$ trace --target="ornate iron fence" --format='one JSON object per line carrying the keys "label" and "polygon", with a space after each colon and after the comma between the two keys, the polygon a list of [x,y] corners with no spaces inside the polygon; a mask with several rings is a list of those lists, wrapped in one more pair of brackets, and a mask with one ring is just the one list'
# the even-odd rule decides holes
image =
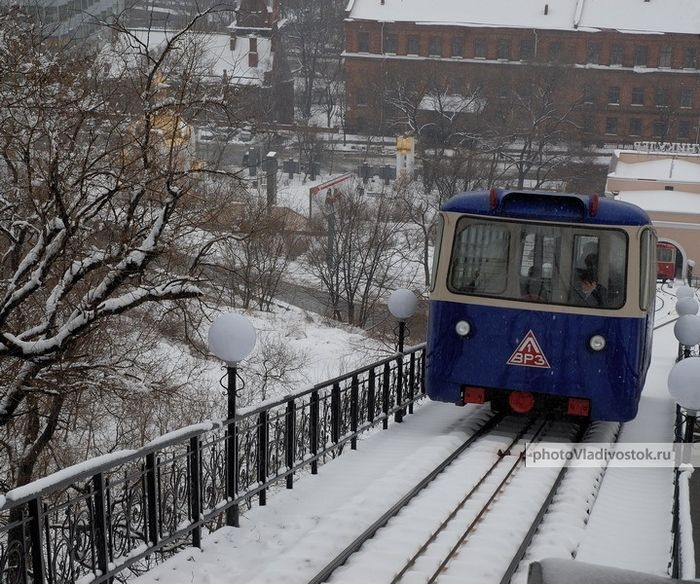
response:
{"label": "ornate iron fence", "polygon": [[380,425],[386,430],[392,418],[398,422],[424,394],[425,346],[419,345],[340,377],[236,413],[229,421],[204,423],[167,434],[138,449],[99,457],[0,495],[0,584],[119,582],[147,570],[185,545],[200,546],[202,532],[237,523],[239,509],[266,503],[267,493],[277,485],[292,489],[295,476],[306,470],[315,475],[320,464],[340,455],[348,446],[355,450],[360,433]]}

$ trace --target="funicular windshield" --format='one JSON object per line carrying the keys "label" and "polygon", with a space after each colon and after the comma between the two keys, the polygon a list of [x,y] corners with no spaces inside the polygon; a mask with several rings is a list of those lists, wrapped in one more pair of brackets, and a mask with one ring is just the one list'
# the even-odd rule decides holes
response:
{"label": "funicular windshield", "polygon": [[461,294],[502,298],[527,302],[596,307],[613,309],[622,307],[625,301],[627,253],[627,234],[619,229],[545,223],[491,221],[480,218],[466,216],[459,219],[451,255],[448,283],[450,291]]}

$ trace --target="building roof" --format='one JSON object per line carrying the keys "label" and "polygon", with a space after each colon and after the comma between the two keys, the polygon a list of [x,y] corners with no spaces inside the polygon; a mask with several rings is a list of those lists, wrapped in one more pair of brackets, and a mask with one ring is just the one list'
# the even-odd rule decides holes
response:
{"label": "building roof", "polygon": [[676,191],[652,190],[645,190],[643,191],[624,191],[615,197],[616,200],[624,201],[638,206],[650,213],[667,213],[700,214],[700,196],[695,193]]}
{"label": "building roof", "polygon": [[413,22],[418,24],[481,27],[530,28],[543,30],[588,31],[614,30],[633,33],[668,33],[697,34],[700,29],[700,0],[487,0],[434,0],[430,2],[423,0],[349,0],[346,10],[349,20],[365,20],[383,22]]}
{"label": "building roof", "polygon": [[[272,69],[273,56],[271,50],[270,38],[258,38],[257,43],[258,62],[255,66],[249,65],[248,57],[249,49],[248,39],[244,37],[236,40],[234,49],[231,51],[231,35],[191,32],[181,36],[181,46],[197,45],[202,54],[203,75],[221,79],[225,74],[233,85],[254,86],[264,85],[265,74]],[[150,52],[162,50],[168,41],[181,32],[177,31],[150,29],[133,29],[128,32],[130,36],[122,35],[116,42],[116,46],[107,46],[103,51],[101,58],[112,66],[109,75],[116,77],[123,74],[123,69],[136,65],[146,46]]]}
{"label": "building roof", "polygon": [[700,183],[700,156],[688,157],[667,156],[659,158],[651,157],[647,160],[631,162],[626,161],[622,158],[618,158],[614,171],[609,174],[609,178],[652,180],[663,182],[689,182]]}
{"label": "building roof", "polygon": [[667,213],[700,214],[700,193],[698,189],[700,182],[700,154],[636,150],[615,150],[611,163],[612,172],[608,174],[607,190],[617,193],[615,198],[635,204],[651,213]]}

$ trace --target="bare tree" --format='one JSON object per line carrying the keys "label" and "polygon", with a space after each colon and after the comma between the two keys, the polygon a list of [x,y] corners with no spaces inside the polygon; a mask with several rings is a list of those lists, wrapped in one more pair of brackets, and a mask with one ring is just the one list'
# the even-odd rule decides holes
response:
{"label": "bare tree", "polygon": [[256,380],[255,387],[255,392],[249,392],[247,398],[255,402],[263,401],[272,395],[285,391],[289,392],[299,381],[299,375],[308,364],[309,360],[308,356],[305,352],[296,350],[287,343],[283,337],[267,336],[260,341],[257,351],[250,361],[250,374]]}
{"label": "bare tree", "polygon": [[293,136],[293,147],[298,150],[299,160],[303,170],[305,180],[310,177],[313,181],[317,174],[316,170],[319,166],[324,151],[323,144],[323,140],[314,129],[306,124],[302,123],[297,126]]}
{"label": "bare tree", "polygon": [[577,154],[573,149],[575,142],[573,137],[576,131],[576,114],[582,102],[581,96],[572,96],[563,92],[562,88],[567,86],[562,80],[562,76],[573,74],[568,68],[533,64],[508,77],[504,77],[497,87],[493,87],[490,96],[491,106],[488,111],[491,125],[486,135],[491,142],[500,144],[499,153],[504,166],[514,169],[516,188],[523,188],[527,179],[531,188],[538,188],[556,176],[559,169],[570,163]]}
{"label": "bare tree", "polygon": [[366,326],[370,321],[377,303],[394,284],[401,275],[399,267],[401,258],[396,249],[401,231],[405,223],[394,201],[384,195],[378,200],[349,191],[342,191],[333,199],[327,200],[327,211],[325,217],[327,236],[316,239],[306,255],[310,269],[321,281],[328,292],[335,317],[339,317],[342,309],[347,323],[357,326]]}
{"label": "bare tree", "polygon": [[289,0],[284,3],[285,21],[283,32],[295,76],[300,79],[302,86],[299,96],[299,114],[304,119],[308,119],[312,112],[317,83],[324,83],[325,98],[329,97],[327,87],[334,85],[340,77],[340,55],[343,44],[343,12],[346,2],[342,0],[325,0],[321,2],[310,2],[306,0]]}
{"label": "bare tree", "polygon": [[286,208],[268,206],[264,193],[247,192],[243,199],[234,205],[231,229],[234,235],[222,242],[222,259],[231,273],[231,284],[239,296],[242,307],[246,309],[255,306],[261,310],[269,310],[272,302],[276,295],[281,281],[285,275],[288,265],[299,246],[299,236],[295,234],[295,226],[290,223]]}
{"label": "bare tree", "polygon": [[[107,379],[118,380],[121,364],[128,362],[128,345],[105,342],[104,337],[117,333],[130,313],[149,304],[157,306],[202,295],[196,273],[188,261],[192,223],[210,210],[200,198],[198,177],[209,171],[189,153],[189,121],[205,109],[226,108],[222,87],[201,83],[201,50],[192,31],[203,14],[195,16],[184,30],[166,37],[157,49],[115,24],[114,37],[130,49],[97,53],[87,47],[50,41],[19,14],[6,13],[0,17],[0,183],[0,367],[0,454],[13,462],[15,485],[31,481],[37,462],[65,423],[65,407],[78,407],[79,395],[87,395]],[[120,391],[129,392],[129,383],[123,382]]]}

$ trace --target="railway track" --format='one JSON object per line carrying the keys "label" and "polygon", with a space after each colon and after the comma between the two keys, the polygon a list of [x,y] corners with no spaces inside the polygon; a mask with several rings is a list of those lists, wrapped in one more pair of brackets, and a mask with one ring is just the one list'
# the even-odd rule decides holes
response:
{"label": "railway track", "polygon": [[[541,439],[570,441],[579,435],[580,427],[571,424],[555,423],[549,420],[499,416],[493,418],[464,444],[449,460],[444,462],[322,570],[310,582],[355,582],[362,578],[380,582],[436,582],[448,577],[455,558],[464,558],[467,547],[479,546],[479,536],[497,504],[506,490],[510,491],[524,467],[524,443]],[[359,574],[356,570],[380,563],[387,568],[387,573]],[[405,540],[406,554],[397,554],[396,538]],[[520,550],[517,541],[513,548],[514,558]],[[531,513],[532,517],[539,515],[536,510]],[[512,564],[517,567],[519,559]]]}

